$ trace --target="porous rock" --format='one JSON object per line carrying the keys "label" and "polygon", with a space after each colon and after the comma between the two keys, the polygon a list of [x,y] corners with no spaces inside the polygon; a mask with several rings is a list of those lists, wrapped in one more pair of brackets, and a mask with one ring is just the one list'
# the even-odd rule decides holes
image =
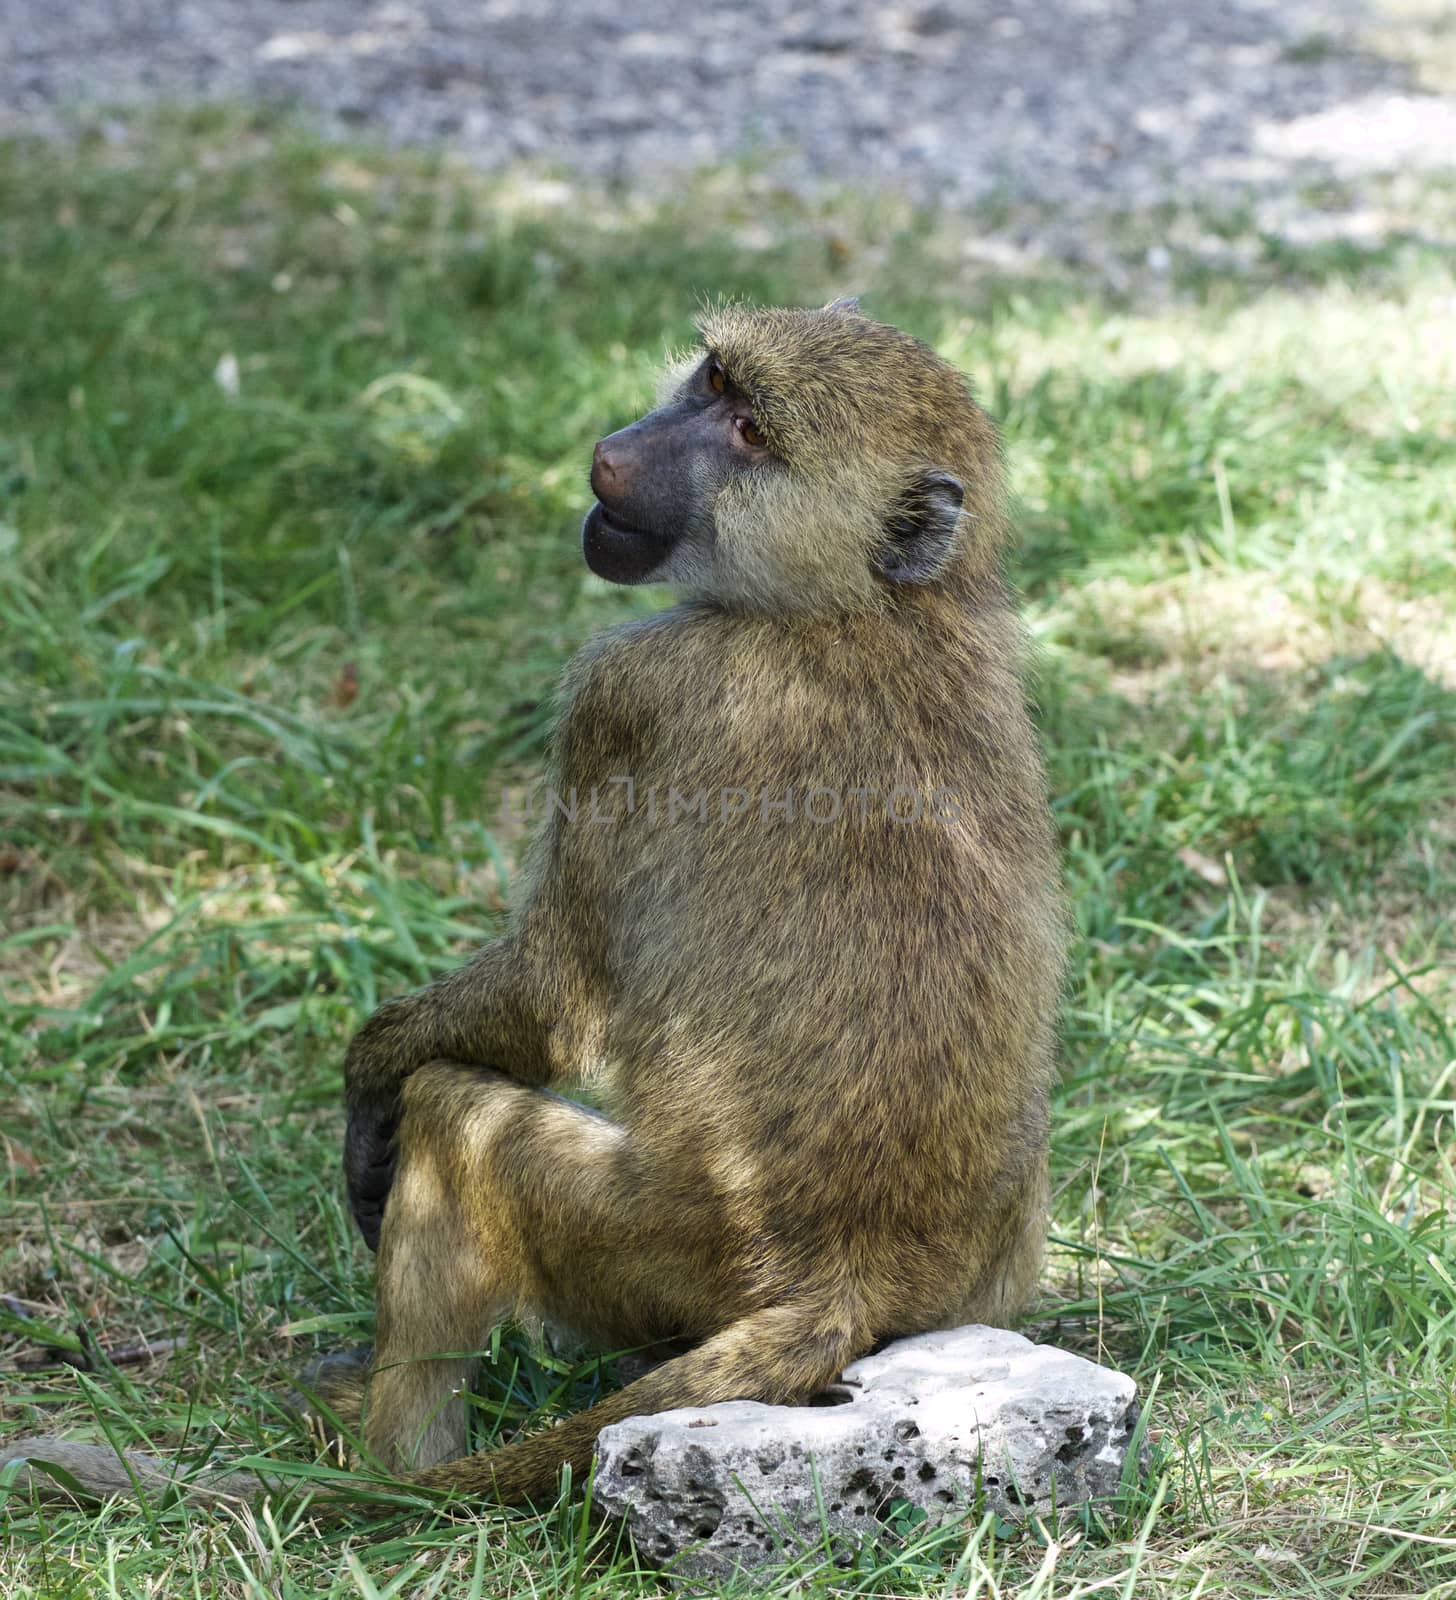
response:
{"label": "porous rock", "polygon": [[826,1545],[843,1553],[914,1506],[939,1523],[974,1506],[1014,1520],[1110,1496],[1119,1488],[1138,1416],[1135,1384],[1128,1376],[1007,1331],[971,1326],[904,1339],[848,1367],[839,1383],[807,1407],[737,1402],[632,1418],[602,1431],[593,1499],[604,1514],[624,1519],[640,1556],[680,1577],[720,1579]]}

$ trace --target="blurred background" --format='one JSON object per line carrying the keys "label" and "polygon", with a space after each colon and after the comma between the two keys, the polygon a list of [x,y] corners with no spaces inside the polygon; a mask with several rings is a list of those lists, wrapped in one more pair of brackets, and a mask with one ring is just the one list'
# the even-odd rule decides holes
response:
{"label": "blurred background", "polygon": [[[339,1066],[348,1034],[375,1003],[451,964],[500,923],[523,842],[503,800],[539,774],[556,675],[589,632],[664,601],[587,575],[577,547],[592,441],[637,414],[705,297],[813,304],[850,291],[960,364],[1003,429],[1023,537],[1012,568],[1036,645],[1035,692],[1078,927],[1054,1134],[1052,1246],[1031,1333],[1131,1370],[1151,1399],[1152,1476],[1103,1513],[1021,1540],[976,1519],[933,1536],[898,1521],[848,1570],[805,1561],[760,1592],[1065,1596],[1456,1595],[1453,923],[1456,900],[1456,10],[1435,0],[1247,4],[1142,0],[713,7],[319,0],[0,0],[0,1433],[70,1431],[202,1456],[218,1445],[305,1459],[278,1397],[305,1356],[368,1337],[372,1269],[341,1208]],[[0,1567],[12,1595],[656,1594],[625,1551],[579,1516],[368,1524],[197,1532],[186,1508],[38,1514],[6,1501]],[[506,1330],[481,1381],[483,1436],[586,1401],[611,1371]]]}

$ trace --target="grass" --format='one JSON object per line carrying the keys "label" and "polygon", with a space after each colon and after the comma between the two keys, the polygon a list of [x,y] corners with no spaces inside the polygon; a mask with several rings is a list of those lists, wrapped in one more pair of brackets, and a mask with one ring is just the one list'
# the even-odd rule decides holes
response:
{"label": "grass", "polygon": [[[1253,238],[1237,269],[1178,246],[1154,283],[1138,275],[1145,238],[1127,230],[1120,296],[1052,268],[1008,279],[977,264],[974,220],[917,216],[889,202],[794,201],[748,172],[702,176],[669,201],[577,195],[538,175],[492,183],[425,160],[326,147],[274,124],[217,112],[134,128],[127,143],[0,149],[0,1146],[6,1160],[0,1315],[4,1431],[67,1430],[182,1451],[308,1459],[278,1400],[302,1360],[367,1333],[371,1268],[340,1206],[338,1068],[347,1034],[376,1001],[455,961],[508,904],[520,841],[498,801],[537,769],[555,673],[592,629],[655,603],[586,576],[574,544],[590,441],[638,411],[664,346],[684,341],[700,294],[808,301],[853,286],[964,365],[1004,425],[1026,533],[1016,572],[1042,653],[1037,693],[1079,929],[1055,1122],[1053,1246],[1033,1332],[1132,1370],[1152,1401],[1153,1475],[1102,1518],[1015,1537],[987,1522],[890,1537],[847,1570],[804,1561],[751,1592],[972,1597],[1456,1595],[1456,1268],[1452,907],[1456,902],[1456,284],[1450,260],[1412,236],[1336,253]],[[551,1514],[448,1521],[387,1507],[329,1527],[298,1514],[218,1519],[181,1504],[84,1513],[0,1505],[0,1571],[13,1597],[633,1595],[660,1587],[568,1498]],[[484,1373],[481,1417],[505,1428],[592,1395],[604,1374],[505,1333]],[[155,1362],[37,1370],[16,1363],[45,1344],[115,1348],[147,1338],[179,1341]]]}

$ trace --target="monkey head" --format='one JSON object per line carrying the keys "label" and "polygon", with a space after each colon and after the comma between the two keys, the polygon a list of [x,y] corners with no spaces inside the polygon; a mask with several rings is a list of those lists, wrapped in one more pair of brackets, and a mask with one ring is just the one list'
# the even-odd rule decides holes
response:
{"label": "monkey head", "polygon": [[977,559],[979,502],[999,503],[1000,454],[991,423],[969,397],[962,375],[917,340],[861,314],[855,301],[838,301],[820,310],[721,307],[700,320],[701,348],[669,370],[657,410],[597,443],[591,474],[595,503],[581,532],[585,559],[595,573],[618,584],[665,583],[692,597],[740,609],[832,614],[881,606],[896,590],[924,588]]}

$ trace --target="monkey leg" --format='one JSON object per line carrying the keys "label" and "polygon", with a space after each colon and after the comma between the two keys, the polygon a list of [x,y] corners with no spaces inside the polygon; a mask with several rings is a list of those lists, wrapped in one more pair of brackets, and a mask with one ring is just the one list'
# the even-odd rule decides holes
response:
{"label": "monkey leg", "polygon": [[721,1219],[703,1195],[661,1195],[644,1175],[627,1132],[603,1116],[492,1071],[435,1061],[413,1073],[405,1085],[398,1174],[385,1211],[378,1262],[376,1355],[364,1408],[364,1438],[369,1453],[393,1470],[456,1460],[466,1453],[465,1390],[490,1327],[511,1313],[537,1313],[614,1344],[642,1344],[711,1332],[736,1315],[743,1290],[735,1283]]}

